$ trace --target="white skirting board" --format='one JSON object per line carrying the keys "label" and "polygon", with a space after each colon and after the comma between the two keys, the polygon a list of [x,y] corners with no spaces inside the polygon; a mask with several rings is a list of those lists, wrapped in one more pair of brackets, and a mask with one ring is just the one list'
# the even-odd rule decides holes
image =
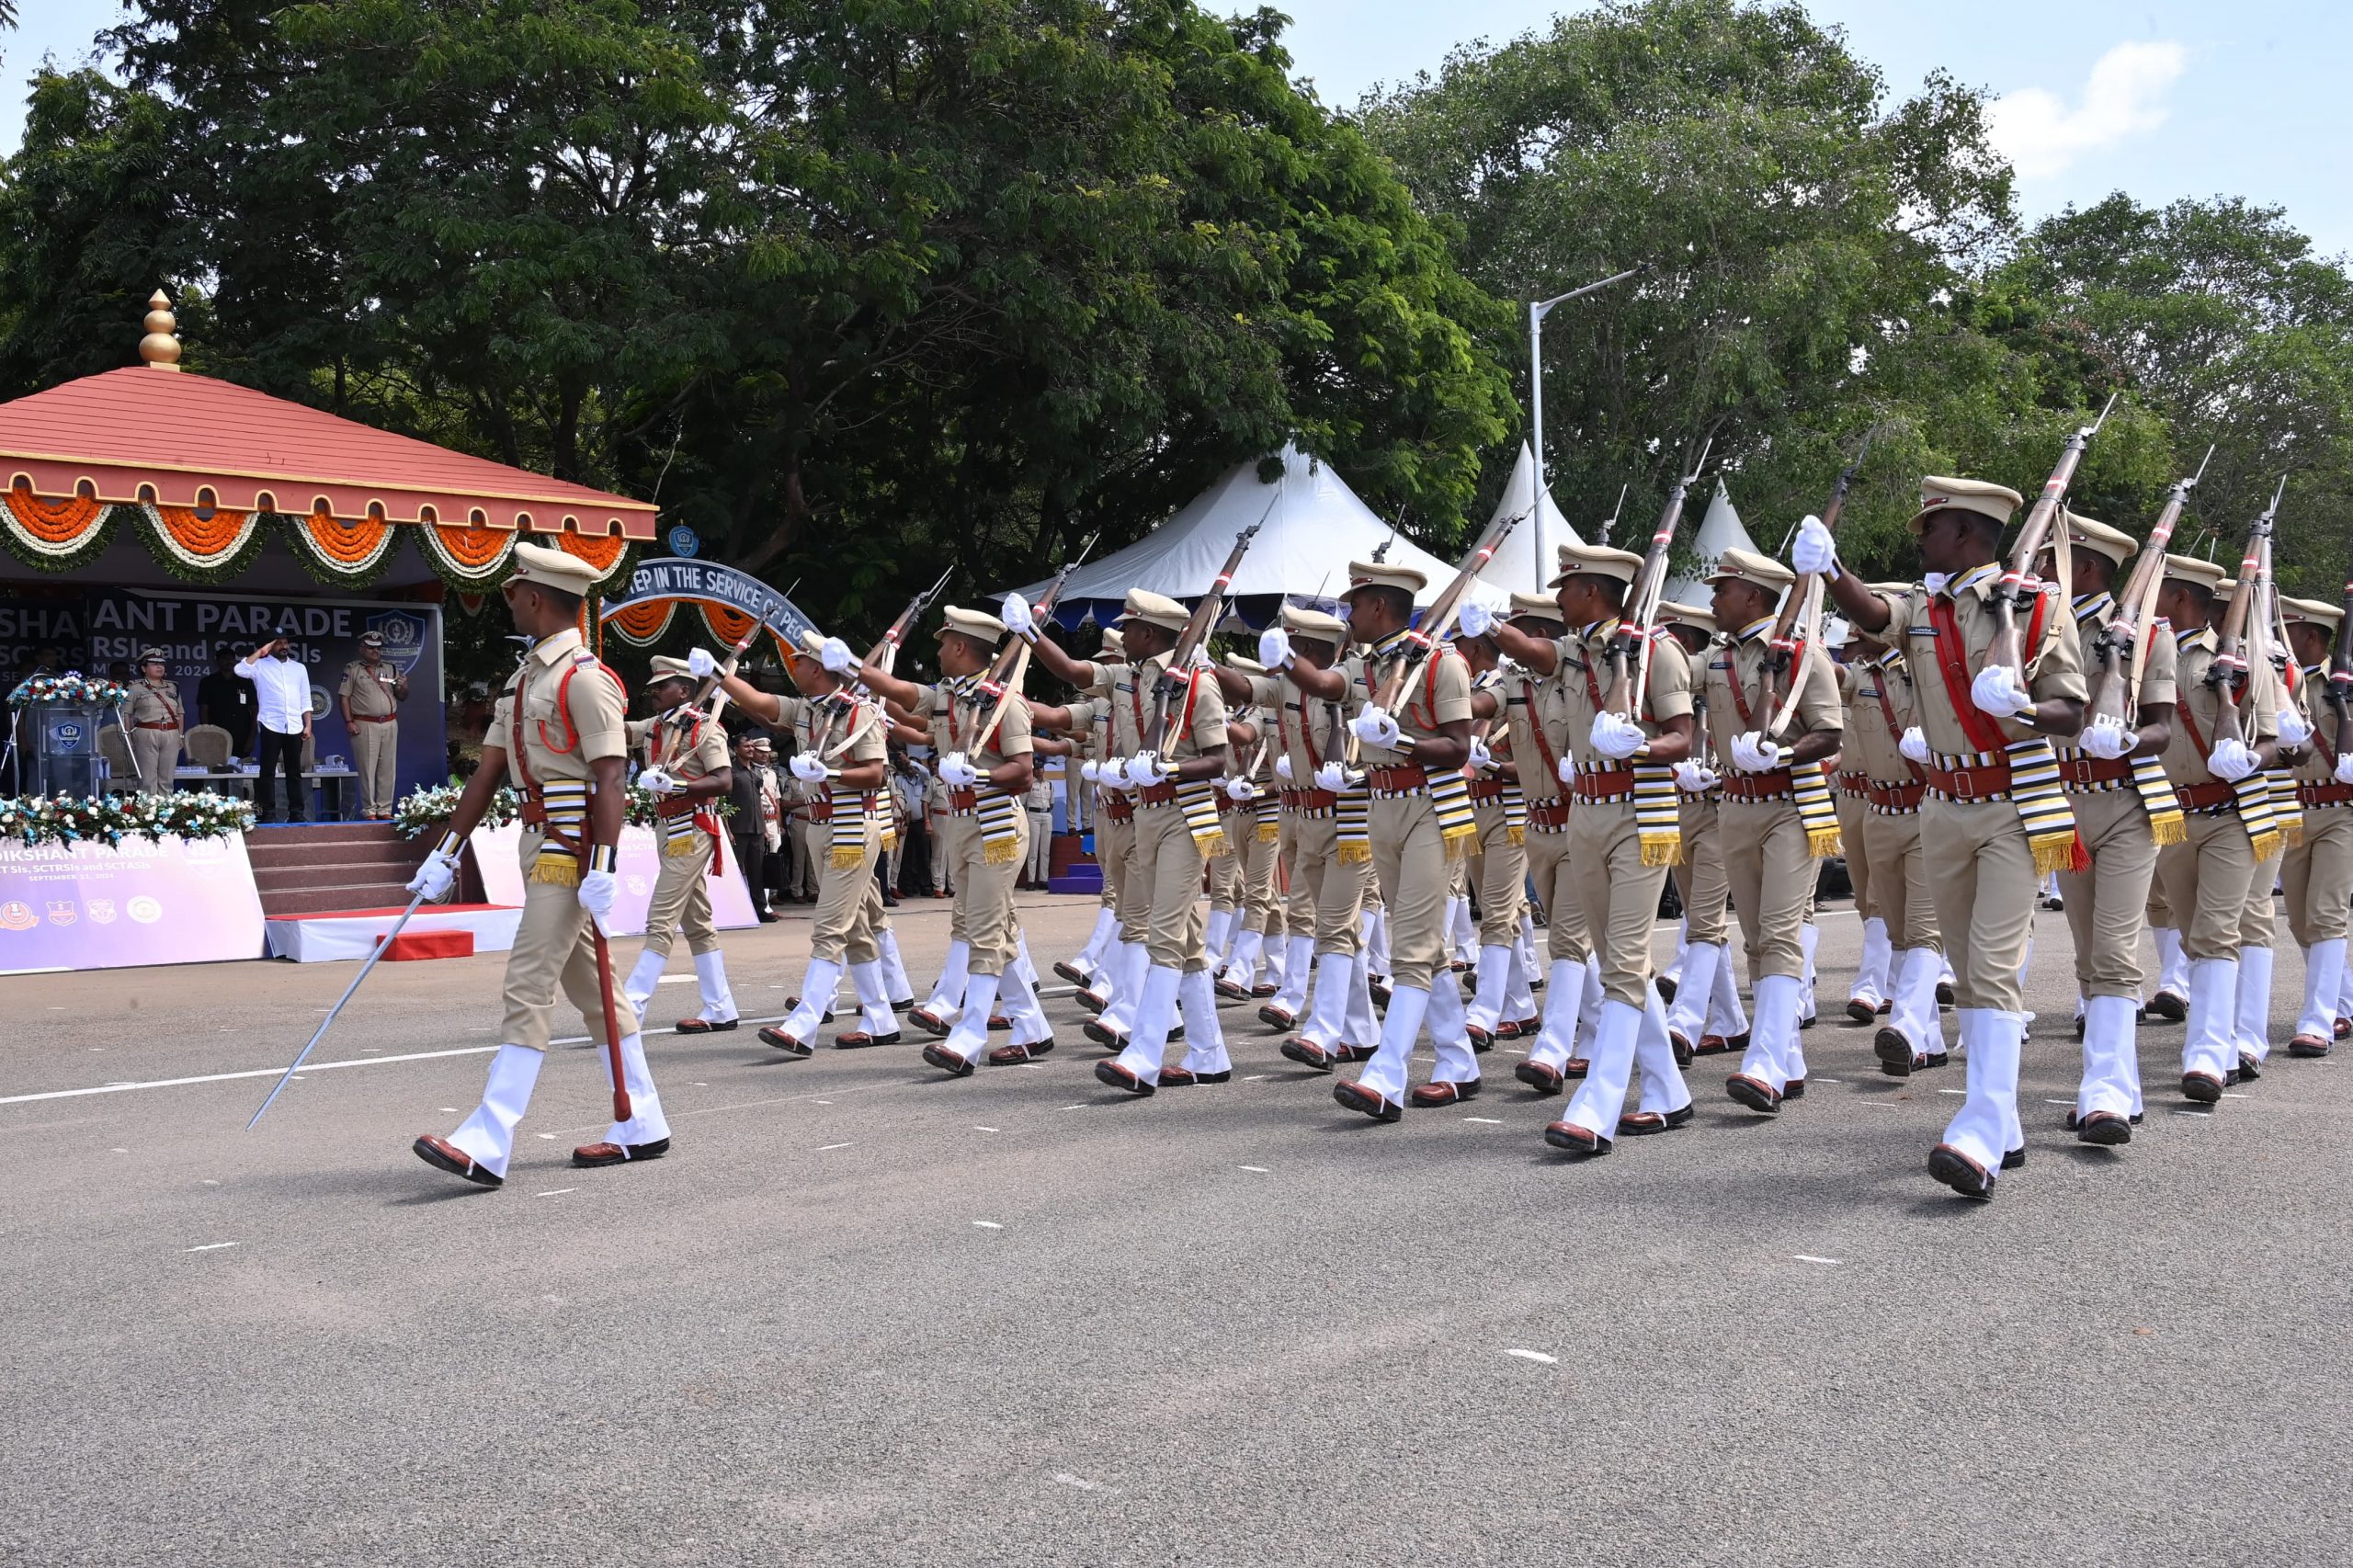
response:
{"label": "white skirting board", "polygon": [[[335,912],[267,919],[265,926],[269,955],[302,963],[364,959],[392,928],[401,911],[393,910]],[[496,905],[463,905],[448,908],[420,908],[404,929],[404,936],[431,931],[466,930],[472,933],[475,952],[508,950],[512,945],[521,912],[520,908]]]}

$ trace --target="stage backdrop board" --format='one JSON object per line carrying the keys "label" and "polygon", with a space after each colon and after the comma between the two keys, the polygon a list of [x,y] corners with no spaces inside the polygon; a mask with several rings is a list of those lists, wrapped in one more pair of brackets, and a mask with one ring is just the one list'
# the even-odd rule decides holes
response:
{"label": "stage backdrop board", "polygon": [[127,588],[65,579],[52,582],[0,581],[0,659],[8,669],[28,669],[36,650],[51,644],[63,650],[68,666],[100,675],[115,661],[131,662],[149,645],[165,650],[191,728],[199,722],[196,693],[218,650],[256,644],[282,635],[292,641],[310,672],[316,756],[351,759],[356,752],[335,700],[344,667],[359,657],[358,637],[372,630],[384,637],[386,660],[408,675],[411,695],[401,710],[396,795],[449,778],[439,608],[429,604],[324,597],[305,599],[169,588]]}
{"label": "stage backdrop board", "polygon": [[0,973],[49,970],[76,970],[256,959],[265,949],[260,903],[242,836],[151,844],[129,838],[117,849],[89,843],[0,847]]}
{"label": "stage backdrop board", "polygon": [[[652,829],[640,826],[624,827],[619,859],[619,889],[608,935],[618,937],[642,935],[660,859]],[[497,829],[477,829],[470,840],[489,903],[520,906],[524,898],[524,881],[519,860],[520,824],[511,824]],[[752,927],[759,923],[731,845],[722,835],[723,875],[711,881],[710,890],[715,925],[723,929]],[[676,949],[683,957],[683,940]]]}

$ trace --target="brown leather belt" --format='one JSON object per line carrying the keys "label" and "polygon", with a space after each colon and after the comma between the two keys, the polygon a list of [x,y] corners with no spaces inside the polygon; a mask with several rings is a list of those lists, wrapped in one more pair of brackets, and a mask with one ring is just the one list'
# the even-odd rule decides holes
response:
{"label": "brown leather belt", "polygon": [[1111,792],[1101,796],[1099,800],[1100,813],[1106,820],[1120,824],[1125,824],[1133,821],[1134,806],[1122,793]]}
{"label": "brown leather belt", "polygon": [[1567,825],[1572,807],[1566,801],[1557,801],[1552,802],[1530,803],[1528,808],[1528,819],[1530,825],[1549,829],[1562,829]]}
{"label": "brown leather belt", "polygon": [[1635,787],[1635,774],[1631,767],[1577,773],[1574,778],[1574,789],[1576,799],[1592,801],[1620,799],[1631,795]]}
{"label": "brown leather belt", "polygon": [[354,722],[367,723],[381,723],[396,722],[399,717],[396,713],[378,716],[359,715],[352,715]]}
{"label": "brown leather belt", "polygon": [[1402,794],[1425,791],[1428,783],[1427,774],[1421,767],[1412,765],[1370,767],[1367,774],[1367,785],[1372,790],[1392,794]]}
{"label": "brown leather belt", "polygon": [[682,797],[670,797],[660,801],[656,806],[657,816],[666,820],[692,816],[699,808],[699,803]]}
{"label": "brown leather belt", "polygon": [[131,727],[139,730],[153,731],[165,731],[177,732],[180,728],[179,724],[165,722],[135,722]]}
{"label": "brown leather belt", "polygon": [[1837,782],[1842,791],[1849,795],[1868,797],[1873,782],[1868,773],[1859,771],[1849,771],[1837,774]]}
{"label": "brown leather belt", "polygon": [[1140,801],[1149,805],[1173,805],[1176,799],[1176,788],[1174,780],[1142,787],[1138,792]]}
{"label": "brown leather belt", "polygon": [[1286,789],[1279,791],[1280,803],[1285,810],[1307,812],[1329,812],[1336,808],[1337,797],[1332,792],[1320,790]]}
{"label": "brown leather belt", "polygon": [[1731,773],[1722,779],[1722,798],[1729,801],[1764,801],[1792,798],[1794,793],[1793,780],[1789,770],[1782,769],[1761,773]]}
{"label": "brown leather belt", "polygon": [[2237,797],[2232,786],[2223,782],[2176,785],[2176,794],[2181,805],[2187,810],[2209,812],[2235,804]]}
{"label": "brown leather belt", "polygon": [[2307,807],[2323,807],[2353,804],[2353,786],[2333,783],[2322,784],[2299,784],[2297,793],[2300,805]]}
{"label": "brown leather belt", "polygon": [[2060,759],[2059,766],[2063,784],[2071,789],[2084,790],[2119,783],[2130,779],[2133,771],[2130,758],[2106,759],[2086,756]]}
{"label": "brown leather belt", "polygon": [[1473,801],[1497,801],[1502,799],[1505,788],[1505,782],[1499,778],[1471,779],[1468,783],[1468,796]]}
{"label": "brown leather belt", "polygon": [[1866,778],[1865,798],[1870,805],[1883,811],[1899,812],[1915,809],[1925,795],[1926,784],[1917,780],[1889,784]]}
{"label": "brown leather belt", "polygon": [[950,788],[946,791],[950,812],[954,813],[968,813],[977,810],[978,797],[976,789]]}
{"label": "brown leather belt", "polygon": [[1999,799],[2006,796],[2011,787],[2011,771],[2007,764],[1996,764],[1946,771],[1930,764],[1926,768],[1928,785],[1943,794],[1957,801],[1972,801]]}

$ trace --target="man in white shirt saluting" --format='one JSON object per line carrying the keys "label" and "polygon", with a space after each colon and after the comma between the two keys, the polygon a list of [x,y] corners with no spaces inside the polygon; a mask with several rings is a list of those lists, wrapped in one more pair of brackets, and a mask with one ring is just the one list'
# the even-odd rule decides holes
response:
{"label": "man in white shirt saluting", "polygon": [[234,674],[254,683],[257,702],[256,742],[257,770],[255,804],[258,822],[273,822],[274,780],[282,767],[287,797],[286,822],[298,824],[307,819],[307,794],[302,777],[303,756],[313,720],[311,680],[307,667],[295,654],[289,641],[281,637],[262,645],[234,666]]}

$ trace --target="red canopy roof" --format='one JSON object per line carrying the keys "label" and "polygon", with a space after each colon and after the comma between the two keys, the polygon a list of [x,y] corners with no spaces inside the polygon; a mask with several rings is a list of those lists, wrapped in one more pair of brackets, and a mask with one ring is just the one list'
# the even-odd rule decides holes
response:
{"label": "red canopy roof", "polygon": [[654,539],[656,507],[393,434],[226,381],[142,364],[88,377],[0,405],[0,482],[39,495],[244,512],[256,510],[477,527]]}

